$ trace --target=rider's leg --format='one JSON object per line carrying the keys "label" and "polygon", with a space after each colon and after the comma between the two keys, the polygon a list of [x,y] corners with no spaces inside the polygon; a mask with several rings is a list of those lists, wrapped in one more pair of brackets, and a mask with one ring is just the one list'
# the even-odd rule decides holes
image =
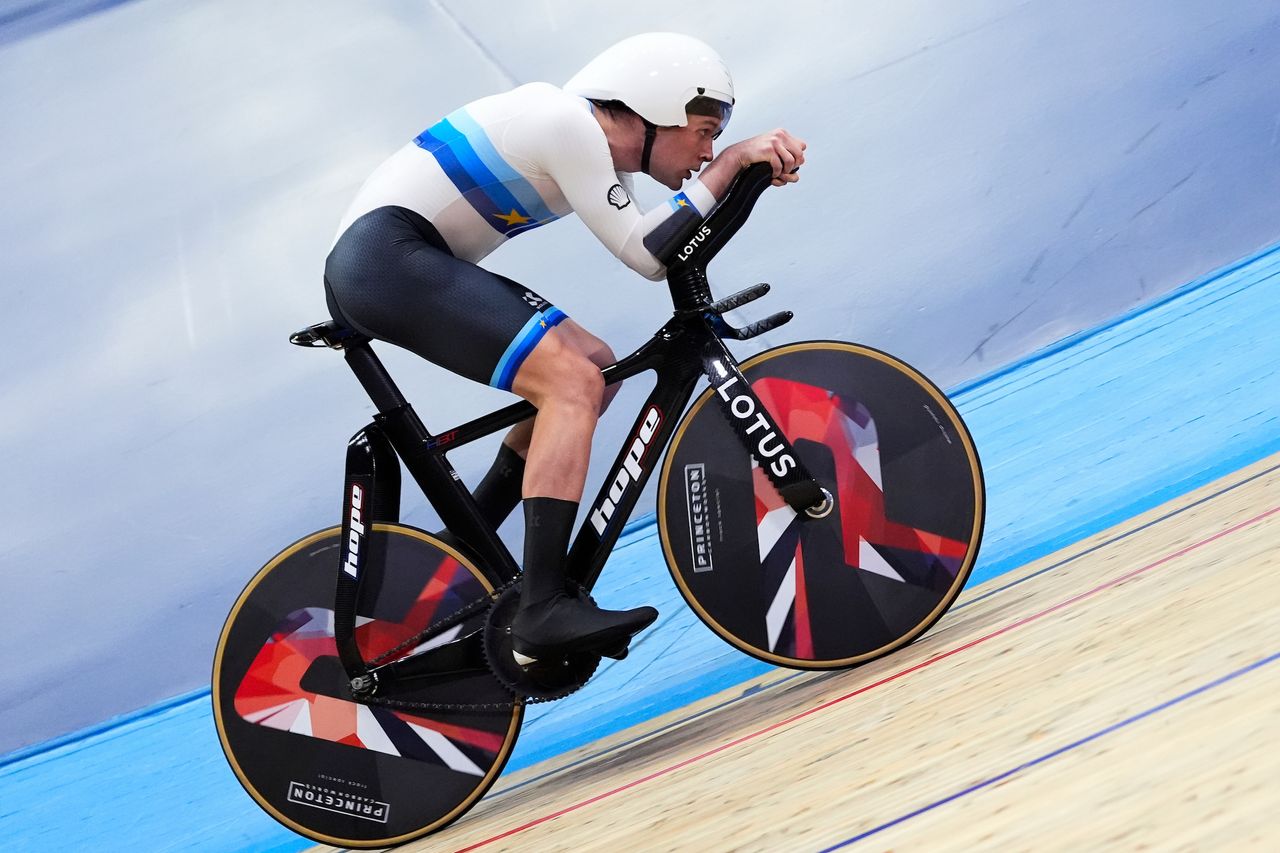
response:
{"label": "rider's leg", "polygon": [[[486,520],[495,527],[500,525],[521,501],[526,459],[534,427],[534,418],[518,424],[508,432],[489,471],[473,493]],[[606,367],[616,362],[616,356],[607,344],[570,319],[565,319],[555,327],[567,344],[584,356],[598,368]],[[605,387],[601,412],[606,409],[620,387],[620,383]]]}
{"label": "rider's leg", "polygon": [[573,333],[561,334],[558,327],[548,332],[524,361],[511,388],[538,407],[530,442],[524,485],[526,526],[524,571],[520,607],[511,625],[516,652],[531,658],[572,648],[607,652],[656,619],[657,611],[647,607],[626,611],[606,611],[566,592],[565,558],[586,475],[592,434],[604,399],[604,384],[598,367],[578,346]]}
{"label": "rider's leg", "polygon": [[434,226],[417,212],[389,205],[364,214],[342,234],[325,264],[327,294],[335,318],[371,337],[401,346],[456,374],[524,396],[540,409],[528,436],[529,456],[523,479],[527,530],[523,605],[512,631],[526,648],[592,647],[605,652],[657,617],[652,608],[624,613],[605,612],[574,596],[565,596],[564,558],[585,475],[591,436],[604,396],[602,376],[588,353],[596,354],[561,311],[518,283],[455,257]]}
{"label": "rider's leg", "polygon": [[486,522],[496,528],[502,524],[522,499],[522,487],[525,468],[525,458],[507,441],[503,441],[491,467],[472,494]]}

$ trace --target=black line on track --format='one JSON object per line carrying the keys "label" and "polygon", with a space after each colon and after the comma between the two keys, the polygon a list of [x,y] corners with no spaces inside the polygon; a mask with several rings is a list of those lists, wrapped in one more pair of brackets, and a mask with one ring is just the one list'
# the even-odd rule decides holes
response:
{"label": "black line on track", "polygon": [[951,608],[951,612],[962,609],[1035,578],[1062,567],[1081,558],[1121,541],[1171,518],[1188,511],[1280,469],[1280,464],[1276,464],[1258,473],[1185,506],[1168,513],[1071,556],[1031,574],[958,604]]}

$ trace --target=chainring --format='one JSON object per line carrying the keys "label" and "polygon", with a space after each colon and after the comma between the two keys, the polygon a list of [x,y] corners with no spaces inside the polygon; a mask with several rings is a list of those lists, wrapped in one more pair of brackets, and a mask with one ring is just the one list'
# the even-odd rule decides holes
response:
{"label": "chainring", "polygon": [[[515,660],[512,647],[511,622],[519,606],[519,583],[507,587],[492,604],[483,634],[483,646],[486,659],[494,676],[513,693],[531,702],[550,701],[568,696],[586,684],[598,667],[602,656],[592,653],[567,653],[556,660],[540,660],[528,665],[520,665]],[[577,594],[594,602],[583,588]]]}

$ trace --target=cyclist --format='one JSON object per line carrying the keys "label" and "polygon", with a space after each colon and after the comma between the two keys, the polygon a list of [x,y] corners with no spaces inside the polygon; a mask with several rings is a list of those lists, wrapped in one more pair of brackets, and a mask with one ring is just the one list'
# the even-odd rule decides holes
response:
{"label": "cyclist", "polygon": [[[537,82],[469,103],[429,128],[382,163],[364,183],[342,221],[325,269],[326,301],[334,318],[369,336],[402,346],[457,374],[516,393],[538,407],[537,417],[513,427],[474,494],[487,521],[498,526],[523,498],[526,526],[520,606],[512,624],[513,646],[521,662],[571,649],[616,654],[658,615],[651,606],[622,611],[603,610],[566,588],[564,561],[584,484],[593,430],[614,389],[605,389],[600,369],[616,360],[609,347],[528,287],[476,265],[506,240],[574,212],[615,256],[644,277],[660,281],[666,272],[653,252],[691,219],[706,216],[740,170],[755,162],[772,163],[775,187],[796,181],[806,144],[781,128],[735,143],[713,157],[712,142],[722,133],[734,105],[733,80],[718,54],[703,42],[679,33],[650,33],[625,39],[594,58],[562,88]],[[665,204],[643,213],[634,201],[631,174],[642,171],[677,193]]]}

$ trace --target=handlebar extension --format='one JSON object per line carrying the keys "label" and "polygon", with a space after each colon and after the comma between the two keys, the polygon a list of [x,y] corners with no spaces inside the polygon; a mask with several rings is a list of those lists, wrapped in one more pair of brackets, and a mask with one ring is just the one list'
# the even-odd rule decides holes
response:
{"label": "handlebar extension", "polygon": [[702,272],[714,257],[745,223],[759,197],[772,181],[772,167],[766,163],[757,163],[740,172],[721,201],[707,217],[701,220],[694,219],[656,252],[655,256],[668,267],[667,277],[677,303],[685,301],[677,291],[680,284],[689,284],[686,280],[692,273],[692,279],[706,278]]}
{"label": "handlebar extension", "polygon": [[713,329],[720,337],[738,340],[746,340],[765,333],[791,320],[794,315],[792,311],[786,310],[774,314],[741,328],[734,327],[717,314],[708,316]]}
{"label": "handlebar extension", "polygon": [[765,283],[760,283],[700,308],[691,308],[679,313],[689,315],[702,314],[720,337],[738,340],[746,340],[771,330],[791,320],[794,315],[789,311],[782,311],[741,328],[734,327],[721,316],[723,312],[733,310],[757,299],[768,293],[771,285]]}
{"label": "handlebar extension", "polygon": [[767,283],[759,283],[715,302],[706,307],[706,311],[719,314],[742,306],[763,296],[769,292],[771,286]]}

